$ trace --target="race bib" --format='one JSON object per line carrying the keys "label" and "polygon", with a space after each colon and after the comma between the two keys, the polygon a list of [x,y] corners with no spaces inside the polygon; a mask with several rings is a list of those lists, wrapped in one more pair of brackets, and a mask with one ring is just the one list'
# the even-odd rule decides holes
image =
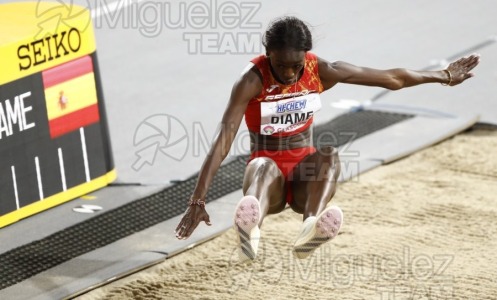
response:
{"label": "race bib", "polygon": [[265,135],[269,135],[280,132],[291,132],[303,127],[314,114],[321,109],[321,103],[319,94],[315,93],[297,97],[273,102],[261,102],[261,121],[260,134]]}

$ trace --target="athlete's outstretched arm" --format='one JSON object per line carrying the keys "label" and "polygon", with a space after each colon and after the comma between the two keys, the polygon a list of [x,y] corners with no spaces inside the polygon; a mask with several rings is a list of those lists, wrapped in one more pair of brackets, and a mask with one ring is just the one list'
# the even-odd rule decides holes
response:
{"label": "athlete's outstretched arm", "polygon": [[190,236],[201,221],[205,221],[207,225],[211,225],[209,217],[204,206],[198,203],[205,203],[205,198],[209,187],[220,165],[229,153],[232,144],[238,130],[249,100],[259,94],[262,88],[262,84],[258,76],[254,71],[248,70],[241,77],[234,85],[231,94],[230,99],[224,113],[221,123],[221,128],[202,166],[198,177],[196,186],[189,200],[197,204],[189,205],[182,219],[175,230],[177,239],[185,239]]}
{"label": "athlete's outstretched arm", "polygon": [[319,72],[324,88],[329,89],[337,83],[345,83],[372,86],[376,86],[394,90],[426,83],[440,83],[452,86],[459,84],[469,78],[475,75],[470,71],[479,64],[480,57],[477,53],[461,58],[449,64],[446,69],[437,71],[416,71],[403,68],[399,68],[384,70],[356,66],[348,63],[339,61],[335,62],[327,62],[319,57]]}

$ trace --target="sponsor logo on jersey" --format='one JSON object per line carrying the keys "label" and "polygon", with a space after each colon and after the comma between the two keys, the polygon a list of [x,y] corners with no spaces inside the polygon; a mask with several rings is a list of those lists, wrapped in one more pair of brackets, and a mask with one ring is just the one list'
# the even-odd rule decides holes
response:
{"label": "sponsor logo on jersey", "polygon": [[270,125],[266,126],[263,129],[266,134],[271,135],[275,130],[273,126],[268,126]]}
{"label": "sponsor logo on jersey", "polygon": [[300,110],[305,109],[307,101],[306,99],[301,99],[303,100],[298,100],[285,103],[277,105],[277,113],[282,113],[287,112],[296,111]]}
{"label": "sponsor logo on jersey", "polygon": [[316,91],[303,90],[302,91],[290,93],[278,94],[274,95],[270,95],[266,96],[264,100],[267,101],[274,100],[278,100],[295,97],[304,96],[314,92]]}
{"label": "sponsor logo on jersey", "polygon": [[270,93],[277,88],[279,88],[279,85],[271,85],[270,87],[265,90],[267,91],[265,92]]}

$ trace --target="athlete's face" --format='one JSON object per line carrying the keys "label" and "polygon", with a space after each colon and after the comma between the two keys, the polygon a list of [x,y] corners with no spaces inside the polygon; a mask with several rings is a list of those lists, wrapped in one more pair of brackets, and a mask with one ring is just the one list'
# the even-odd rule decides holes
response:
{"label": "athlete's face", "polygon": [[270,59],[270,63],[273,71],[273,74],[276,78],[280,82],[287,85],[295,83],[297,81],[305,63],[305,51],[286,50],[272,50],[268,51],[268,55]]}

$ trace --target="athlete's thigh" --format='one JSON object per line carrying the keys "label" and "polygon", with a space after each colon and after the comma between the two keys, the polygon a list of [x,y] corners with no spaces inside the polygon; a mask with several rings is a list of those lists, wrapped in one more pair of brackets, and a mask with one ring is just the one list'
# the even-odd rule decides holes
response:
{"label": "athlete's thigh", "polygon": [[262,189],[269,199],[269,205],[270,213],[275,213],[280,211],[285,207],[286,185],[285,178],[274,160],[266,157],[259,157],[251,160],[246,167],[243,182],[243,192],[245,195],[249,187],[256,189],[254,190]]}
{"label": "athlete's thigh", "polygon": [[[304,158],[294,169],[288,178],[289,184],[291,184],[292,193],[293,197],[290,205],[295,212],[302,213],[310,196],[314,194],[321,194],[323,191],[331,188],[331,197],[334,193],[336,188],[334,184],[337,180],[340,170],[340,164],[337,150],[332,147],[325,147]],[[318,191],[312,190],[314,189],[321,189]]]}

